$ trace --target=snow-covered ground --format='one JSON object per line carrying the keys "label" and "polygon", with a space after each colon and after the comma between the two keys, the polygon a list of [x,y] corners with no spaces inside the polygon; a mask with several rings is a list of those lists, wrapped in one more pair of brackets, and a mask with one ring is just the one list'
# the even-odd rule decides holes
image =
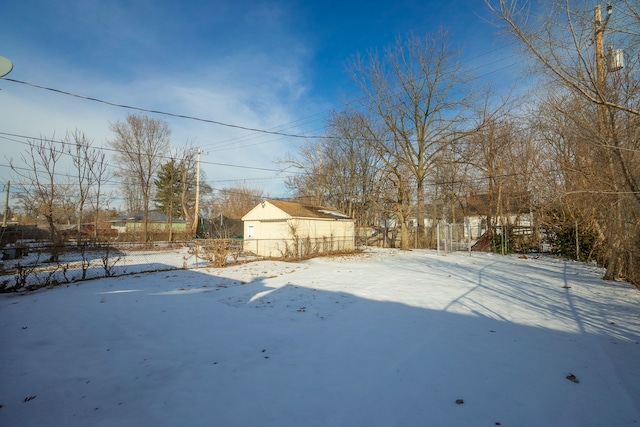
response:
{"label": "snow-covered ground", "polygon": [[625,283],[600,281],[601,270],[593,266],[546,257],[522,259],[514,256],[457,253],[439,257],[434,251],[373,250],[359,255],[294,262],[261,261],[222,269],[179,270],[100,279],[24,294],[0,294],[0,426],[17,426],[545,426],[640,426],[640,293]]}

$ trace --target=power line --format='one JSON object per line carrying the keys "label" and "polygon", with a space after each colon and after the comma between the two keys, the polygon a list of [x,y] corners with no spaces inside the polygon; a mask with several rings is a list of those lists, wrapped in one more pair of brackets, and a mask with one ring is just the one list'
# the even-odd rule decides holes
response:
{"label": "power line", "polygon": [[[215,166],[219,166],[262,171],[296,174],[301,174],[301,172],[285,171],[287,170],[250,166],[219,162],[201,161],[201,163]],[[3,132],[0,132],[0,138],[4,139],[25,145],[29,145],[29,142],[22,141],[8,137],[21,138],[35,140],[46,140],[58,144],[67,144],[67,142],[43,137],[33,137],[22,135]],[[107,147],[91,147],[99,150],[120,153],[124,153],[125,151]],[[172,156],[158,156],[159,159],[172,160]],[[66,152],[61,153],[73,157],[74,157],[74,154]],[[123,169],[119,166],[111,166],[119,169]]]}
{"label": "power line", "polygon": [[322,135],[305,135],[281,132],[242,126],[209,119],[200,118],[188,115],[179,114],[156,110],[116,103],[104,100],[98,98],[81,95],[62,90],[27,82],[9,78],[2,78],[4,80],[45,90],[95,102],[126,109],[167,116],[191,120],[223,126],[247,131],[295,138],[318,139],[326,137]]}
{"label": "power line", "polygon": [[[71,92],[38,84],[5,77],[4,80],[77,98],[87,100],[112,106],[127,109],[143,112],[191,120],[258,133],[301,139],[320,139],[325,138],[330,139],[337,138],[332,136],[322,135],[309,135],[256,128],[228,123],[216,120],[202,118],[184,114],[173,113],[159,110],[155,110],[118,103],[94,97],[76,94]],[[469,62],[493,53],[505,47],[501,46],[460,61],[459,63]],[[275,127],[273,129],[285,128],[291,124],[309,119],[326,114],[326,112],[315,114],[306,118],[299,119],[289,124]],[[490,71],[480,76],[483,77],[518,64],[514,62],[497,70]],[[369,102],[368,97],[364,96],[359,100],[351,101],[351,105],[363,104]],[[478,65],[474,69],[479,69],[493,64],[499,61],[495,60],[485,64]],[[239,137],[220,142],[227,145],[235,140],[243,139],[246,137]]]}

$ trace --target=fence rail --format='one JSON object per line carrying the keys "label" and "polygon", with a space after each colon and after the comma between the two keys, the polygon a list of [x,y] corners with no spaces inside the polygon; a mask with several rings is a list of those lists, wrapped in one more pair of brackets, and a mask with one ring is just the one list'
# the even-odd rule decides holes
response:
{"label": "fence rail", "polygon": [[349,243],[334,239],[330,247],[326,242],[305,239],[282,253],[268,255],[252,252],[251,242],[231,239],[198,239],[184,242],[155,242],[147,243],[117,242],[93,244],[64,244],[32,243],[8,246],[2,249],[2,259],[0,263],[0,293],[32,290],[52,286],[97,278],[119,276],[128,274],[157,271],[196,268],[205,266],[222,267],[232,262],[270,258],[300,258],[324,252],[353,251],[353,239]]}
{"label": "fence rail", "polygon": [[108,277],[134,273],[196,267],[198,262],[191,250],[193,244],[189,242],[157,242],[150,244],[126,243],[107,243],[91,245],[79,245],[73,244],[57,245],[37,243],[4,248],[0,265],[0,292],[8,292],[22,290],[28,290],[102,277]]}

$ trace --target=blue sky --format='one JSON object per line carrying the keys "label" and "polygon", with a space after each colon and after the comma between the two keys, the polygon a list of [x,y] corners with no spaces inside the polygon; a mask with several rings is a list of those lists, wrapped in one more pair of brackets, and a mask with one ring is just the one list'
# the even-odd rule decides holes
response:
{"label": "blue sky", "polygon": [[[10,78],[117,103],[202,118],[252,128],[308,135],[321,134],[327,114],[358,94],[345,71],[345,63],[355,54],[382,48],[411,31],[419,35],[436,32],[441,25],[449,31],[451,47],[463,49],[464,64],[487,81],[508,81],[517,63],[506,40],[497,36],[495,28],[485,21],[489,14],[482,0],[424,1],[247,1],[243,0],[175,1],[22,0],[5,5],[0,21],[0,53],[15,63]],[[267,191],[273,197],[285,196],[282,174],[261,169],[279,169],[274,161],[295,150],[301,140],[152,114],[169,122],[175,146],[190,142],[204,151],[203,168],[212,187],[220,188],[241,183]],[[80,129],[101,146],[112,136],[108,124],[122,119],[131,111],[7,81],[0,81],[0,132],[33,137],[54,135],[60,139],[68,130]],[[0,139],[0,184],[11,178],[7,157],[18,161],[24,138]]]}

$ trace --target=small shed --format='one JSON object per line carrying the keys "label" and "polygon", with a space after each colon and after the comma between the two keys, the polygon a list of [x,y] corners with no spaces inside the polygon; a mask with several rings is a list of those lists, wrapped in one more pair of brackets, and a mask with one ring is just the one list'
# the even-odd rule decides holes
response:
{"label": "small shed", "polygon": [[350,251],[355,249],[355,222],[353,218],[330,207],[315,206],[275,200],[264,200],[242,217],[244,224],[244,251],[260,256],[273,257],[297,257],[323,253]]}

